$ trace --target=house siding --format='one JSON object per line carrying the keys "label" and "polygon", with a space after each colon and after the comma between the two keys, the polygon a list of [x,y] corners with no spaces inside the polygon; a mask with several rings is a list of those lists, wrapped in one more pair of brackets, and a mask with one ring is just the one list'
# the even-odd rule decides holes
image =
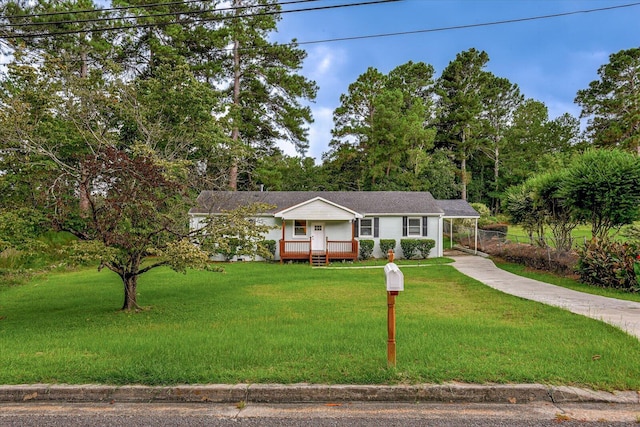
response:
{"label": "house siding", "polygon": [[[387,216],[385,217],[380,217],[379,224],[379,237],[363,236],[359,240],[375,240],[373,255],[376,258],[383,258],[387,256],[381,252],[379,244],[381,239],[396,239],[396,245],[394,251],[397,257],[404,258],[400,243],[401,239],[415,238],[416,239],[431,239],[435,241],[436,245],[430,252],[429,257],[434,257],[441,256],[441,248],[439,235],[441,217],[432,216],[427,217],[427,236],[410,236],[402,237],[403,227],[403,223],[402,216]],[[423,215],[407,215],[410,217],[423,217]]]}
{"label": "house siding", "polygon": [[354,214],[321,200],[314,200],[314,201],[301,205],[294,209],[288,210],[285,217],[287,220],[292,219],[312,219],[318,221],[323,221],[338,220],[345,221],[353,219]]}
{"label": "house siding", "polygon": [[[266,234],[265,239],[278,241],[282,239],[289,240],[308,239],[311,235],[311,227],[318,222],[324,224],[325,237],[332,241],[351,241],[353,221],[363,218],[374,219],[377,232],[372,236],[360,236],[357,240],[374,240],[374,257],[385,257],[379,247],[379,240],[384,239],[394,239],[396,243],[395,252],[398,257],[403,257],[400,242],[403,238],[432,239],[437,243],[428,256],[434,257],[443,256],[443,218],[455,217],[476,218],[480,215],[464,200],[435,200],[429,192],[378,191],[374,192],[310,192],[304,191],[282,192],[237,192],[203,191],[198,197],[196,206],[190,210],[190,224],[193,229],[201,227],[209,213],[215,215],[238,207],[256,202],[262,202],[271,206],[259,215],[262,221],[278,227]],[[403,218],[420,218],[423,226],[426,217],[426,237],[422,226],[419,236],[403,236]],[[306,236],[293,236],[293,220],[307,220],[310,228]],[[286,219],[285,235],[282,231],[282,219]],[[281,259],[278,251],[275,259]]]}

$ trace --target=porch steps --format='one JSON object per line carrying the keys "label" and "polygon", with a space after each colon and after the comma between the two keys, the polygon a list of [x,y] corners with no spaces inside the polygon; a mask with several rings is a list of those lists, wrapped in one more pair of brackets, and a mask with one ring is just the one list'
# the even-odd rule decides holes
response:
{"label": "porch steps", "polygon": [[324,254],[312,254],[311,258],[311,262],[312,266],[325,266],[326,264],[326,255]]}

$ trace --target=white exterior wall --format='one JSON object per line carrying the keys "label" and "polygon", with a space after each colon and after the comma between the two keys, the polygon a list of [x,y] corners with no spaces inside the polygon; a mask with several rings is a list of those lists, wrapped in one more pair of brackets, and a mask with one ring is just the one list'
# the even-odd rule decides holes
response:
{"label": "white exterior wall", "polygon": [[[352,221],[333,221],[311,220],[307,221],[307,234],[304,236],[294,236],[294,220],[287,220],[285,228],[285,240],[308,240],[311,235],[311,228],[317,224],[324,224],[325,234],[330,240],[352,240]],[[276,240],[280,240],[282,237],[282,233],[280,229]]]}
{"label": "white exterior wall", "polygon": [[[277,228],[270,230],[265,237],[265,240],[276,240],[276,252],[275,259],[279,259],[279,247],[278,243],[282,236],[281,225],[281,221],[273,217],[268,217],[264,216],[255,219],[265,225],[272,226],[276,226]],[[203,227],[206,219],[208,215],[192,215],[190,218],[190,229],[195,230]],[[214,261],[226,261],[225,257],[221,255],[215,255],[213,258]],[[265,260],[261,257],[257,257],[256,260],[260,261]],[[231,261],[236,261],[239,259],[235,256]]]}
{"label": "white exterior wall", "polygon": [[[440,236],[441,224],[441,217],[431,216],[427,218],[428,223],[427,236],[402,236],[403,223],[402,216],[378,216],[379,220],[379,237],[375,238],[371,236],[362,236],[358,239],[365,240],[375,240],[373,255],[376,258],[385,258],[387,254],[383,254],[378,243],[382,239],[396,239],[395,255],[399,258],[404,258],[400,243],[401,239],[406,239],[410,238],[419,239],[432,239],[437,243],[430,252],[429,257],[437,257],[442,255],[441,247],[442,245]],[[409,218],[418,217],[422,218],[423,215],[407,215]],[[364,218],[373,218],[376,216],[368,217]]]}
{"label": "white exterior wall", "polygon": [[[403,258],[400,242],[402,238],[414,238],[418,239],[425,238],[434,240],[436,244],[430,253],[429,257],[437,257],[442,256],[443,251],[441,235],[442,231],[442,218],[438,216],[427,217],[428,223],[428,233],[427,237],[417,236],[402,237],[402,216],[372,216],[367,218],[379,217],[379,237],[367,236],[359,236],[359,240],[375,240],[373,254],[374,258],[383,258],[387,256],[381,252],[379,245],[380,239],[396,239],[396,246],[394,250],[398,258]],[[307,236],[294,236],[294,220],[287,220],[285,230],[285,240],[309,240],[312,226],[317,223],[324,224],[326,237],[330,240],[338,240],[347,241],[352,239],[352,221],[320,220],[308,220],[307,225]],[[282,219],[264,216],[259,218],[264,224],[277,226],[269,231],[264,239],[276,241],[276,250],[275,259],[279,261],[279,242],[282,238]],[[193,215],[190,219],[192,229],[200,228],[206,217]],[[410,217],[422,217],[422,215],[406,215]]]}

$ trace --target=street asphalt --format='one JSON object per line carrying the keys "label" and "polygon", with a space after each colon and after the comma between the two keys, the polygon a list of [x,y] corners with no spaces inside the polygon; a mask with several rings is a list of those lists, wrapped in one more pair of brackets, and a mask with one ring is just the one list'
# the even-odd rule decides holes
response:
{"label": "street asphalt", "polygon": [[[281,404],[335,402],[392,402],[403,403],[434,402],[476,404],[480,403],[529,404],[537,402],[557,404],[601,404],[640,405],[640,395],[638,391],[605,392],[566,386],[550,386],[538,384],[471,384],[449,383],[443,384],[400,385],[332,385],[298,384],[289,385],[263,384],[148,386],[64,385],[54,384],[8,385],[0,386],[0,404],[60,402],[88,403],[93,402],[126,403],[168,403],[265,404]],[[503,292],[554,306],[610,323],[640,338],[640,303],[624,301],[587,294],[525,278],[498,269],[491,260],[481,256],[455,255],[453,266],[464,274]]]}

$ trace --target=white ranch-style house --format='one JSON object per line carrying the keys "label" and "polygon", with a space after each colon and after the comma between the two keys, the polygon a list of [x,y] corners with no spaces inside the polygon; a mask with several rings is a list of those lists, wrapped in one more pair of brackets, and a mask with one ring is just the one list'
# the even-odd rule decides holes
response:
{"label": "white ranch-style house", "polygon": [[386,255],[381,252],[379,244],[381,239],[393,239],[397,242],[394,251],[397,257],[404,257],[400,244],[401,239],[433,239],[436,246],[430,251],[429,257],[438,257],[443,255],[443,221],[459,218],[478,220],[479,214],[464,200],[437,200],[428,192],[376,191],[372,192],[274,191],[202,191],[197,200],[197,206],[189,211],[191,228],[198,228],[203,220],[212,215],[219,215],[225,211],[258,202],[276,207],[262,213],[256,220],[277,227],[265,235],[265,239],[277,241],[275,259],[280,261],[297,260],[321,261],[327,263],[332,260],[356,260],[359,253],[359,239],[374,240],[374,257],[381,258]]}

